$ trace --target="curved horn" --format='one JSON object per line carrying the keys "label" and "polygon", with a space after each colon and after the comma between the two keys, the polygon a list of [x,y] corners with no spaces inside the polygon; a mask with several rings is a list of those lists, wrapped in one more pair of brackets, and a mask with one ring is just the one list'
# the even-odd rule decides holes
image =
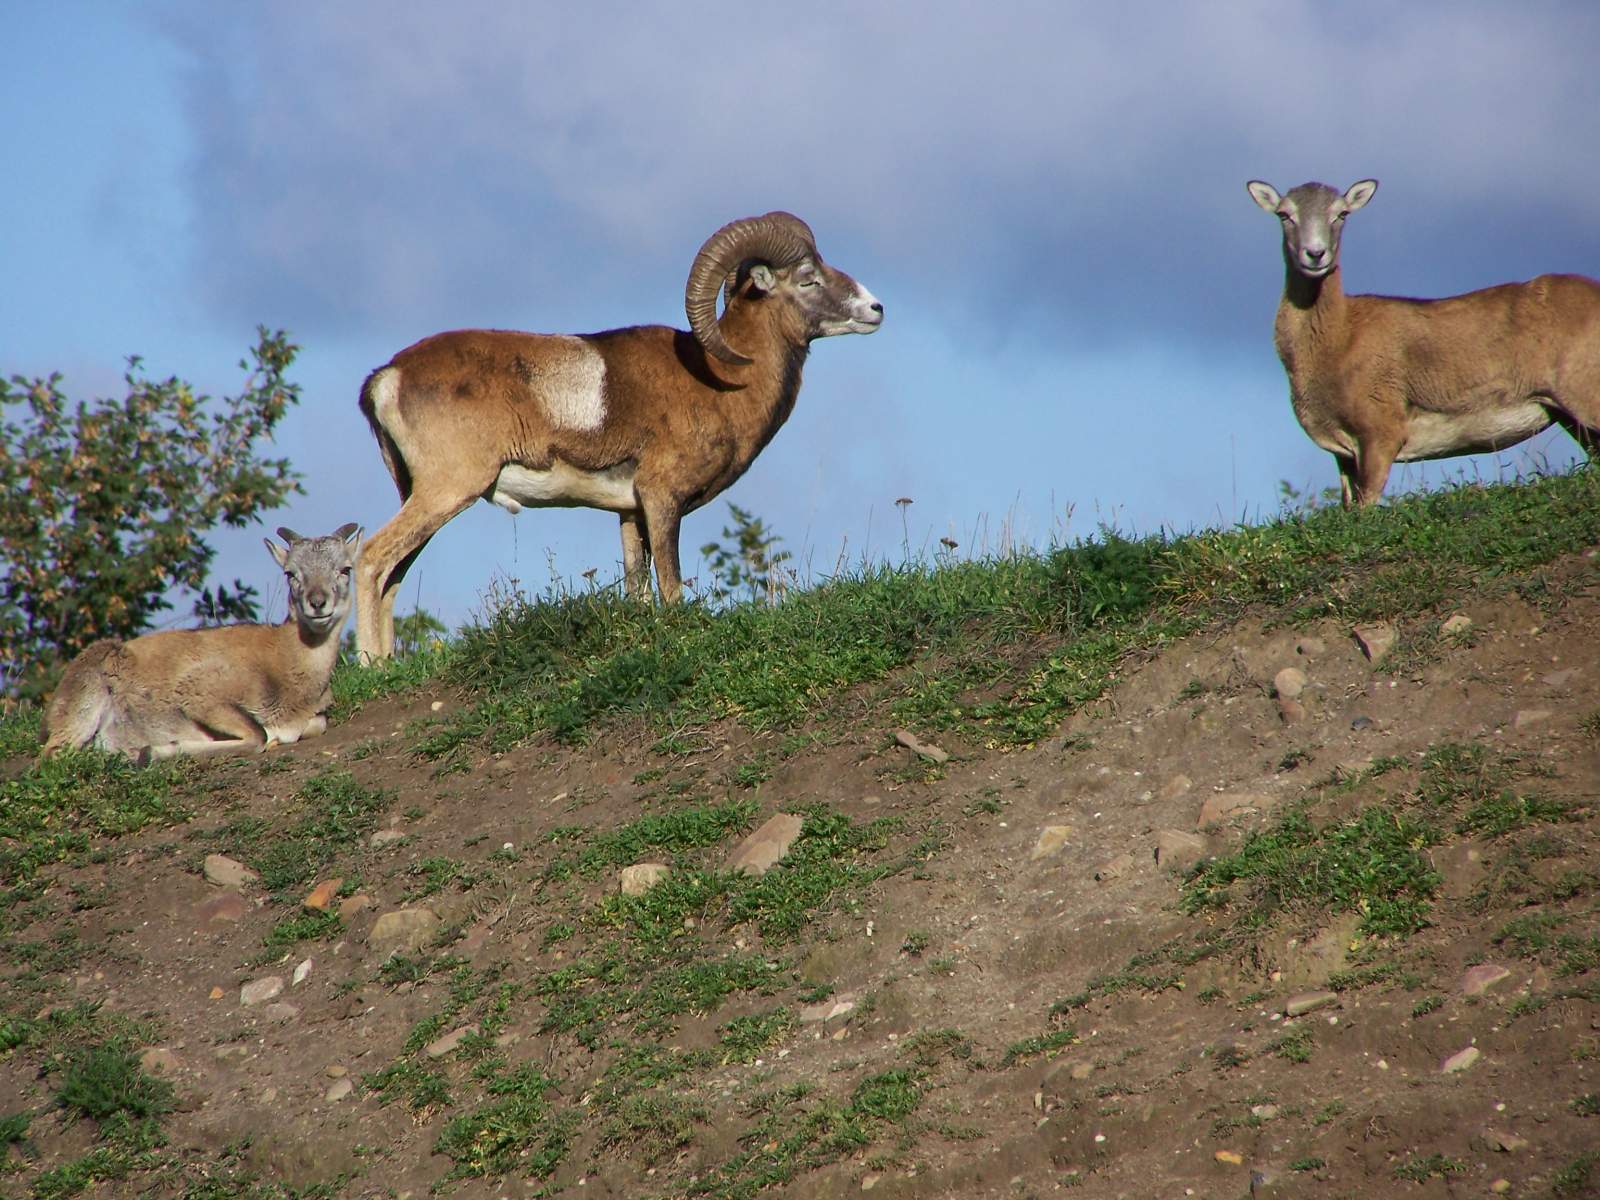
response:
{"label": "curved horn", "polygon": [[781,211],[730,222],[708,238],[696,255],[688,277],[685,296],[686,311],[694,336],[710,354],[730,364],[743,365],[753,361],[732,349],[723,338],[717,324],[716,295],[731,279],[736,286],[736,272],[743,261],[757,258],[781,269],[816,253],[814,238],[806,223],[789,213]]}

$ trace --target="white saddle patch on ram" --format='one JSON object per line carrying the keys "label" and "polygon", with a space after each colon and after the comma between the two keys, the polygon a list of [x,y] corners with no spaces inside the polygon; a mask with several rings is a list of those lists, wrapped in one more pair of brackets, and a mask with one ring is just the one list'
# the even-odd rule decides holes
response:
{"label": "white saddle patch on ram", "polygon": [[1414,410],[1408,417],[1406,443],[1397,457],[1397,461],[1412,461],[1470,453],[1491,451],[1516,444],[1548,427],[1554,421],[1550,411],[1539,403],[1530,401],[1519,405],[1446,413]]}
{"label": "white saddle patch on ram", "polygon": [[606,416],[605,379],[605,361],[589,342],[577,336],[549,337],[547,351],[530,370],[529,387],[534,397],[543,407],[552,425],[559,429],[593,431],[600,428]]}

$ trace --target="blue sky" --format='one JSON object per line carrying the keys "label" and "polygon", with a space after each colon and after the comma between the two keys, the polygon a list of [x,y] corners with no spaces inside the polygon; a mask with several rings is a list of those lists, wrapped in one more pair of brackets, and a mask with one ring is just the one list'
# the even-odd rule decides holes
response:
{"label": "blue sky", "polygon": [[[823,256],[865,283],[887,307],[880,333],[816,343],[795,414],[741,482],[684,523],[685,573],[725,522],[727,499],[759,513],[818,572],[863,555],[900,555],[902,495],[913,548],[950,535],[969,551],[1093,534],[1101,521],[1135,532],[1224,524],[1276,511],[1280,480],[1315,490],[1337,482],[1333,464],[1295,425],[1270,332],[1283,277],[1276,226],[1246,195],[1244,181],[1382,180],[1343,242],[1346,289],[1433,297],[1559,269],[1600,276],[1599,7],[1585,4],[1382,3],[820,3],[809,6],[616,3],[143,4],[59,0],[6,6],[1,91],[0,372],[65,374],[70,395],[118,394],[126,354],[215,394],[234,391],[257,323],[285,328],[303,348],[293,375],[304,389],[277,442],[303,472],[306,491],[252,532],[218,534],[220,578],[243,577],[282,603],[259,535],[282,523],[311,534],[356,519],[375,531],[399,505],[355,402],[364,374],[422,335],[466,325],[577,333],[638,322],[683,325],[682,284],[696,247],[727,219],[787,207],[812,224]],[[516,518],[481,504],[444,529],[406,580],[404,600],[464,620],[495,576],[542,590],[551,576],[617,575],[616,518],[587,510],[528,511]],[[1457,473],[1493,479],[1574,455],[1556,430],[1505,454],[1397,469],[1391,490]]]}

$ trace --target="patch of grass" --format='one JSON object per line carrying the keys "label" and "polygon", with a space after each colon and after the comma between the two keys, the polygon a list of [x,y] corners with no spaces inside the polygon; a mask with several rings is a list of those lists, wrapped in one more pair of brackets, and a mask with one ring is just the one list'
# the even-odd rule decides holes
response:
{"label": "patch of grass", "polygon": [[1313,1045],[1310,1030],[1303,1028],[1296,1028],[1285,1033],[1268,1045],[1268,1050],[1278,1057],[1293,1063],[1304,1063],[1311,1060]]}
{"label": "patch of grass", "polygon": [[360,784],[348,770],[336,769],[308,779],[295,795],[299,817],[282,832],[274,835],[265,821],[246,817],[229,823],[211,835],[227,853],[247,863],[260,874],[263,887],[281,899],[300,899],[291,893],[317,879],[342,854],[358,847],[371,832],[393,799],[389,793]]}
{"label": "patch of grass", "polygon": [[737,1018],[722,1026],[719,1032],[719,1044],[723,1052],[722,1063],[747,1063],[752,1061],[772,1045],[788,1036],[799,1022],[789,1008],[780,1008],[770,1012]]}
{"label": "patch of grass", "polygon": [[447,671],[452,651],[452,644],[447,642],[439,650],[427,649],[368,665],[360,665],[350,660],[342,660],[335,670],[331,684],[334,699],[329,718],[336,723],[345,720],[365,703],[377,699],[411,692]]}
{"label": "patch of grass", "polygon": [[264,937],[265,957],[269,959],[277,956],[302,941],[334,938],[344,930],[344,922],[336,911],[321,911],[301,910],[278,922]]}
{"label": "patch of grass", "polygon": [[1513,917],[1493,936],[1493,941],[1521,957],[1555,963],[1559,975],[1565,977],[1584,974],[1600,966],[1600,935],[1569,932],[1563,929],[1576,918],[1571,914],[1543,911],[1537,911]]}
{"label": "patch of grass", "polygon": [[1434,994],[1425,997],[1417,1001],[1411,1009],[1411,1016],[1415,1019],[1425,1016],[1443,1007],[1445,1002],[1442,996]]}
{"label": "patch of grass", "polygon": [[1074,1029],[1069,1026],[1045,1034],[1029,1037],[1013,1043],[1006,1049],[1001,1065],[1007,1068],[1015,1063],[1039,1054],[1049,1055],[1065,1046],[1076,1044],[1079,1040]]}
{"label": "patch of grass", "polygon": [[1320,1170],[1326,1166],[1326,1159],[1316,1156],[1309,1156],[1292,1160],[1288,1165],[1289,1171],[1306,1172]]}
{"label": "patch of grass", "polygon": [[119,1038],[81,1047],[71,1055],[54,1088],[60,1106],[96,1121],[102,1135],[141,1151],[163,1143],[159,1120],[174,1108],[174,1090],[171,1084],[145,1073],[130,1045]]}
{"label": "patch of grass", "polygon": [[1575,1115],[1582,1117],[1600,1116],[1600,1093],[1587,1093],[1572,1100],[1568,1106]]}
{"label": "patch of grass", "polygon": [[0,761],[13,758],[32,757],[38,753],[43,709],[33,704],[22,704],[15,710],[0,717]]}
{"label": "patch of grass", "polygon": [[1426,1156],[1412,1156],[1394,1168],[1394,1175],[1398,1178],[1420,1183],[1434,1177],[1446,1178],[1453,1175],[1462,1175],[1467,1173],[1469,1167],[1465,1163],[1436,1152]]}
{"label": "patch of grass", "polygon": [[0,1116],[0,1148],[21,1142],[26,1138],[32,1117],[29,1111]]}
{"label": "patch of grass", "polygon": [[454,1163],[447,1179],[507,1174],[516,1171],[539,1177],[546,1176],[564,1160],[569,1150],[576,1116],[555,1111],[544,1097],[556,1084],[530,1063],[489,1081],[484,1091],[493,1099],[475,1109],[452,1118],[441,1131],[434,1148]]}
{"label": "patch of grass", "polygon": [[1600,1165],[1600,1150],[1584,1152],[1572,1160],[1551,1177],[1551,1194],[1560,1198],[1572,1197],[1577,1198],[1594,1196],[1596,1167]]}
{"label": "patch of grass", "polygon": [[1236,902],[1236,885],[1244,885],[1244,899],[1254,911],[1250,919],[1260,923],[1276,910],[1289,905],[1309,906],[1317,910],[1359,912],[1363,931],[1376,935],[1411,933],[1425,925],[1431,901],[1442,880],[1421,851],[1437,839],[1437,832],[1399,808],[1381,803],[1363,808],[1353,819],[1316,826],[1301,803],[1283,814],[1266,830],[1252,834],[1236,852],[1202,862],[1185,884],[1180,907],[1191,913]]}

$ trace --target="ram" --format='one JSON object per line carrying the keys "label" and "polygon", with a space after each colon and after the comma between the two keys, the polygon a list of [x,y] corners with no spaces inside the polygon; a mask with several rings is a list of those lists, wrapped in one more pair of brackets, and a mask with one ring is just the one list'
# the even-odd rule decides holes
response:
{"label": "ram", "polygon": [[[625,588],[630,597],[648,596],[651,558],[663,602],[681,598],[679,530],[682,517],[715,497],[740,478],[792,412],[810,343],[819,337],[875,331],[883,319],[883,306],[851,277],[822,262],[809,226],[790,213],[774,212],[731,222],[709,237],[693,260],[684,297],[691,332],[651,325],[576,336],[481,330],[438,333],[402,351],[366,379],[359,401],[402,499],[401,509],[364,546],[357,572],[357,644],[363,661],[389,657],[394,649],[393,606],[402,579],[435,532],[481,497],[515,513],[524,507],[575,506],[610,510],[620,517]],[[725,311],[715,312],[719,288]]]}
{"label": "ram", "polygon": [[361,529],[351,522],[329,536],[305,538],[280,527],[285,547],[266,539],[267,548],[287,576],[290,616],[280,625],[247,624],[152,633],[129,640],[103,639],[88,646],[69,664],[43,715],[41,758],[66,748],[90,746],[132,754],[146,761],[178,754],[207,755],[256,751],[324,733],[340,633],[350,610],[353,567]]}
{"label": "ram", "polygon": [[1369,178],[1342,192],[1319,182],[1306,183],[1281,196],[1270,184],[1254,180],[1246,186],[1257,204],[1280,220],[1287,281],[1274,325],[1277,350],[1288,376],[1293,409],[1308,437],[1337,458],[1344,504],[1372,505],[1380,499],[1393,463],[1502,450],[1559,423],[1592,455],[1600,441],[1600,282],[1579,275],[1549,275],[1436,300],[1344,294],[1339,261],[1340,241],[1346,217],[1369,202],[1378,185]]}

